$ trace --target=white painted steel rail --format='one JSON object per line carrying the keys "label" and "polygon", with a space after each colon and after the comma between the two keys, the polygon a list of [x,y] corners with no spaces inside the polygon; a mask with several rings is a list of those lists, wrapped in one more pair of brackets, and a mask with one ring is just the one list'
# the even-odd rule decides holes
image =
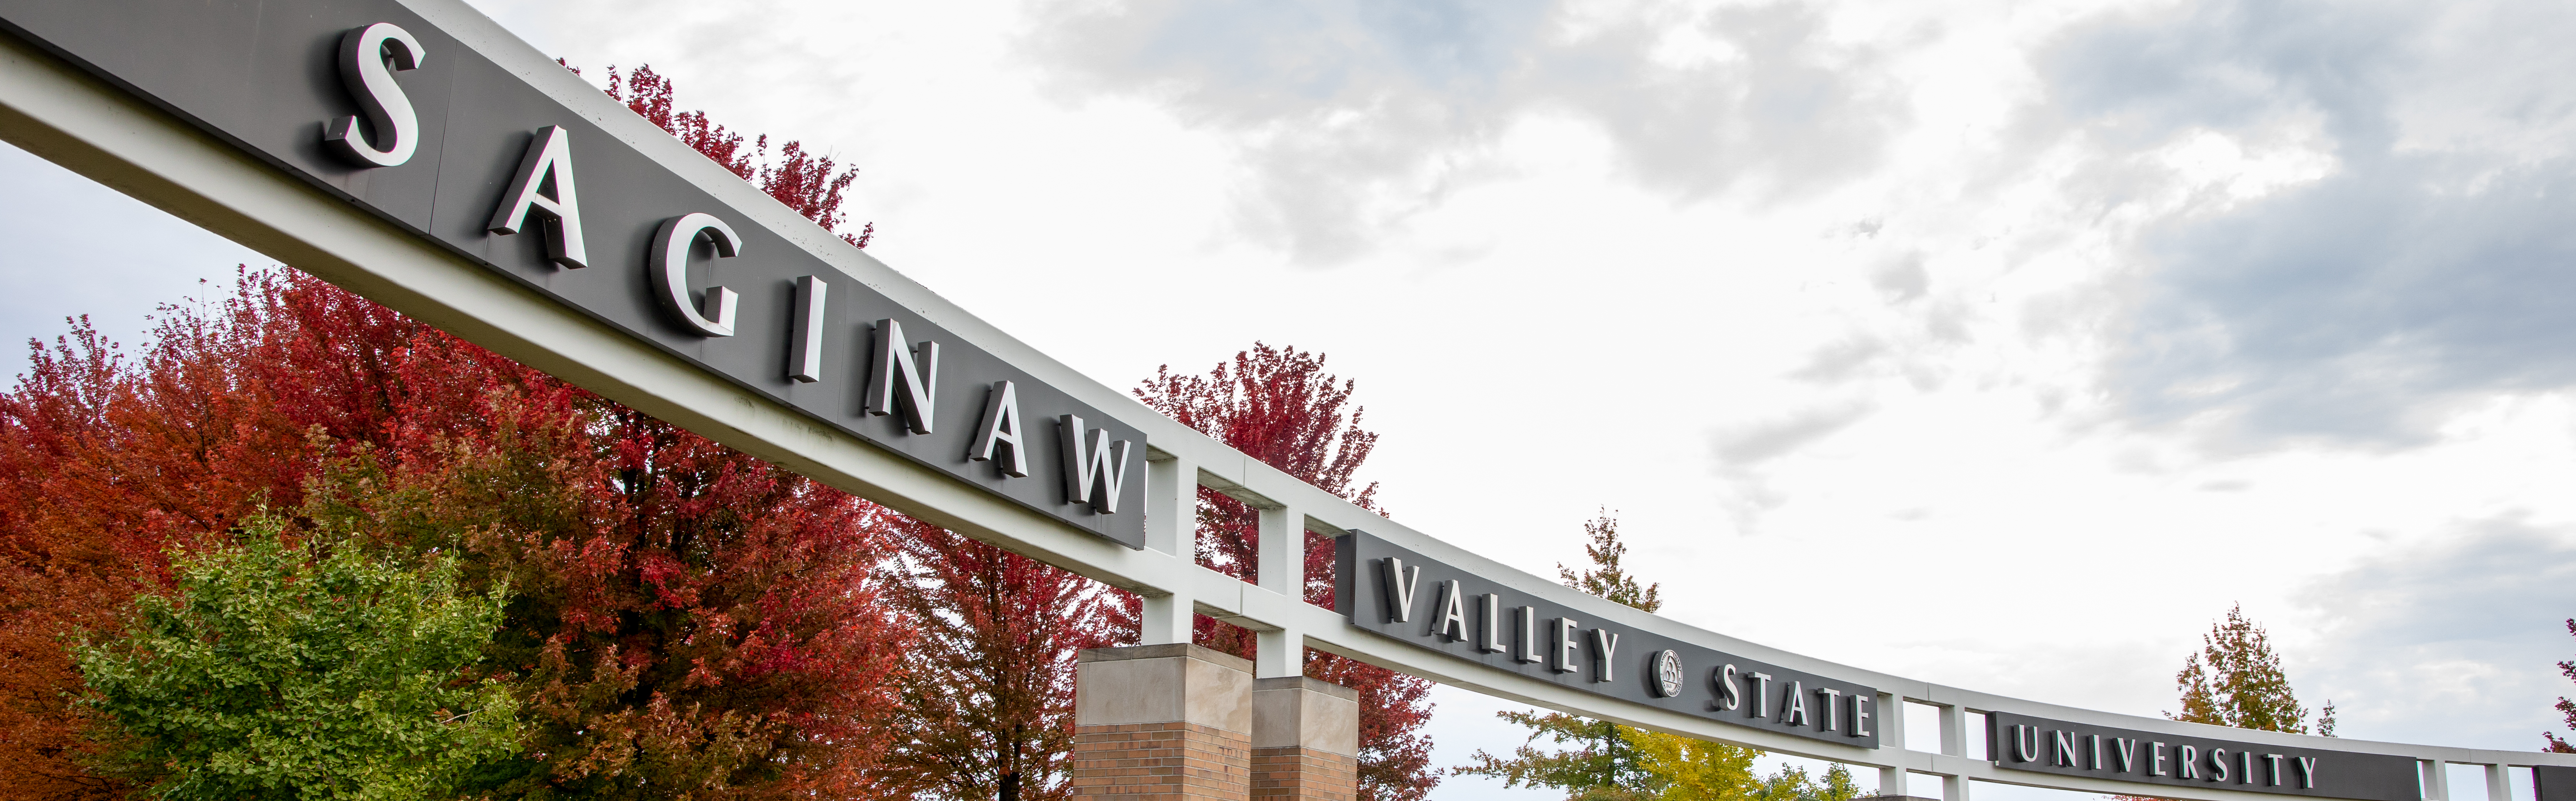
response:
{"label": "white painted steel rail", "polygon": [[[2131,783],[2003,769],[1969,754],[1968,716],[1989,710],[2163,734],[2409,757],[2419,762],[2425,799],[2450,800],[2446,764],[2477,765],[2486,771],[2489,801],[2505,801],[2510,767],[2576,764],[2576,756],[2349,740],[2220,728],[2032,702],[1827,662],[1695,628],[1573,591],[1369,513],[1179,424],[1046,356],[825,232],[606,97],[459,0],[403,0],[410,8],[751,219],[946,329],[1149,434],[1147,548],[1130,550],[876,448],[704,372],[324,193],[42,52],[0,36],[0,138],[225,237],[563,379],[889,507],[1144,595],[1145,644],[1187,642],[1193,612],[1258,631],[1260,676],[1294,675],[1301,644],[1492,695],[1650,729],[1877,769],[1886,792],[1903,793],[1908,773],[1940,777],[1944,799],[1963,801],[1973,780],[2106,793],[2138,793],[2215,801],[2272,797],[2254,792]],[[1350,627],[1340,614],[1301,602],[1302,530],[1330,534],[1361,528],[1392,543],[1594,616],[1750,658],[1877,687],[1884,747],[1866,749],[1732,725],[1590,693],[1445,656]],[[1258,583],[1243,582],[1197,565],[1192,558],[1195,488],[1211,487],[1262,509]],[[1929,705],[1940,716],[1937,751],[1905,749],[1906,703]]]}

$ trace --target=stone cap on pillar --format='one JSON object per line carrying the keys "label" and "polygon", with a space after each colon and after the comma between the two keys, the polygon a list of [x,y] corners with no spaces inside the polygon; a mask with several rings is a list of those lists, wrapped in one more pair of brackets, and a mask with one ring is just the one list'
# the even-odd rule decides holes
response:
{"label": "stone cap on pillar", "polygon": [[1253,731],[1252,662],[1238,657],[1188,643],[1081,650],[1078,659],[1075,707],[1077,725],[1113,725],[1182,722],[1246,734]]}
{"label": "stone cap on pillar", "polygon": [[1254,687],[1255,692],[1290,689],[1301,689],[1314,692],[1319,692],[1356,703],[1358,699],[1358,691],[1352,688],[1304,676],[1257,678]]}
{"label": "stone cap on pillar", "polygon": [[1306,677],[1275,677],[1256,680],[1252,694],[1254,709],[1253,748],[1301,747],[1355,758],[1358,748],[1358,694],[1354,689]]}

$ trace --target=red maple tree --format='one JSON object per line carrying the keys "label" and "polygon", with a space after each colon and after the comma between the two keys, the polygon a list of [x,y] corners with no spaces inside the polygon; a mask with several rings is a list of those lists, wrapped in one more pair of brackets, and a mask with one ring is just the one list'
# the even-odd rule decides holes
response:
{"label": "red maple tree", "polygon": [[[2554,753],[2576,753],[2576,742],[2559,738],[2554,732],[2544,732],[2545,746],[2544,751]],[[2560,712],[2571,729],[2576,729],[2576,702],[2562,696],[2556,702],[2555,709]],[[2572,680],[2576,680],[2576,660],[2563,660],[2556,663],[2562,674]],[[2576,635],[2576,619],[2568,619],[2565,624],[2571,635]]]}
{"label": "red maple tree", "polygon": [[797,212],[858,247],[866,248],[874,234],[872,221],[856,234],[839,231],[850,220],[842,209],[846,189],[854,183],[859,171],[854,167],[843,169],[829,156],[808,152],[799,140],[781,144],[778,161],[767,164],[769,137],[765,134],[753,136],[746,148],[745,136],[710,121],[703,111],[676,111],[673,81],[644,65],[622,75],[614,66],[608,68],[607,94]]}
{"label": "red maple tree", "polygon": [[[457,548],[479,581],[508,580],[516,594],[493,662],[527,689],[534,746],[518,775],[494,777],[495,789],[535,797],[746,797],[795,794],[902,796],[918,783],[875,768],[890,741],[895,649],[907,624],[878,601],[871,569],[885,557],[891,513],[584,392],[297,272],[245,271],[232,297],[164,307],[138,364],[81,319],[50,347],[31,342],[31,368],[0,400],[0,650],[0,799],[58,801],[119,798],[130,788],[85,769],[92,723],[69,701],[82,686],[62,647],[67,632],[108,629],[128,598],[168,587],[168,553],[220,536],[261,508],[297,511],[300,521],[366,530],[389,548]],[[697,112],[673,113],[669,80],[638,69],[628,106],[825,228],[837,229],[850,171],[791,142],[776,165],[760,166],[767,137],[752,144]],[[843,238],[864,247],[871,230]]]}
{"label": "red maple tree", "polygon": [[[1356,384],[1325,372],[1325,355],[1257,343],[1204,375],[1173,374],[1166,365],[1134,392],[1149,406],[1232,447],[1366,509],[1383,513],[1375,501],[1377,483],[1354,487],[1354,475],[1375,445],[1379,435],[1359,428],[1363,409],[1343,413]],[[1420,801],[1439,781],[1429,764],[1430,739],[1420,731],[1433,710],[1426,698],[1431,682],[1313,649],[1305,649],[1303,675],[1351,687],[1360,693],[1360,790],[1374,801]],[[1259,535],[1257,509],[1203,487],[1199,493],[1198,559],[1209,567],[1248,581],[1255,579]],[[1334,604],[1335,551],[1331,540],[1308,532],[1304,546],[1306,602],[1329,608]],[[1253,633],[1202,616],[1195,618],[1193,639],[1202,645],[1249,658],[1255,653]],[[1133,631],[1134,596],[1127,596],[1123,624]]]}
{"label": "red maple tree", "polygon": [[84,325],[38,357],[0,407],[0,603],[12,612],[0,629],[0,676],[9,677],[0,740],[9,798],[114,798],[126,789],[82,769],[88,722],[66,700],[80,688],[59,639],[70,631],[102,628],[129,596],[166,587],[168,551],[220,536],[261,507],[292,511],[301,525],[362,532],[396,554],[434,548],[460,554],[476,584],[507,580],[514,594],[491,668],[522,688],[532,725],[529,757],[492,789],[522,795],[758,797],[813,792],[877,796],[908,784],[874,768],[890,734],[891,681],[904,623],[878,603],[870,571],[884,553],[883,510],[594,396],[297,272],[245,272],[237,294],[216,304],[166,308],[141,365],[128,364]]}
{"label": "red maple tree", "polygon": [[1079,575],[928,524],[906,521],[897,526],[898,556],[888,563],[887,597],[918,626],[901,683],[904,735],[889,758],[889,769],[912,774],[937,788],[942,799],[1069,799],[1074,727],[1073,704],[1077,657],[1081,649],[1108,645],[1104,587]]}

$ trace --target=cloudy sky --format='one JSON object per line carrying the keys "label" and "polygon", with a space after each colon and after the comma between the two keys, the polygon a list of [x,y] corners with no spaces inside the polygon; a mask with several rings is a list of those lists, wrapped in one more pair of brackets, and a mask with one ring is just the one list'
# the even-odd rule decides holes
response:
{"label": "cloudy sky", "polygon": [[[1198,371],[1256,340],[1328,352],[1385,438],[1367,470],[1396,518],[1537,573],[1579,556],[1580,522],[1613,508],[1676,619],[1845,663],[2028,698],[2147,715],[2174,708],[2172,673],[2232,603],[2271,628],[2303,701],[2337,703],[2346,736],[2531,750],[2572,686],[2551,664],[2576,652],[2563,623],[2576,609],[2576,208],[2576,6],[2561,3],[1981,2],[1683,4],[1650,2],[743,2],[474,0],[543,51],[591,68],[648,64],[678,81],[679,101],[738,129],[801,140],[863,169],[850,211],[878,226],[876,256],[1101,381],[1126,387],[1163,364]],[[49,337],[78,312],[131,343],[151,308],[258,257],[15,151],[0,151],[21,267],[0,334]],[[1486,716],[1501,702],[1443,690],[1440,764],[1515,743]],[[1455,779],[1434,798],[1493,797],[1490,784]]]}

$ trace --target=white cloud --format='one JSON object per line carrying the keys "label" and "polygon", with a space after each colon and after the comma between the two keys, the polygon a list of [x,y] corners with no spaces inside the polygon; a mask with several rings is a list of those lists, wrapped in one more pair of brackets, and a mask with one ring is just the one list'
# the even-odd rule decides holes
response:
{"label": "white cloud", "polygon": [[[1676,618],[1825,658],[2008,694],[2148,715],[2172,707],[2170,675],[2211,619],[2239,600],[2281,639],[2303,693],[2346,703],[2348,732],[2528,749],[2562,685],[2550,681],[2571,599],[2546,580],[2576,519],[2576,356],[2576,218],[2567,9],[2499,4],[2132,2],[1308,4],[480,1],[543,50],[589,66],[650,64],[679,81],[679,100],[737,128],[798,137],[864,169],[852,211],[880,226],[877,256],[1077,368],[1120,387],[1165,363],[1197,370],[1258,339],[1330,353],[1385,436],[1368,473],[1407,523],[1540,573],[1578,555],[1579,521],[1613,506]],[[21,256],[19,321],[187,295],[186,279],[249,258],[178,224],[73,185],[52,206],[104,211],[20,218],[13,242],[98,242],[86,256]],[[1439,717],[1434,733],[1479,742],[1489,717]],[[2464,696],[2405,676],[2483,676]],[[18,186],[47,169],[0,160]]]}

